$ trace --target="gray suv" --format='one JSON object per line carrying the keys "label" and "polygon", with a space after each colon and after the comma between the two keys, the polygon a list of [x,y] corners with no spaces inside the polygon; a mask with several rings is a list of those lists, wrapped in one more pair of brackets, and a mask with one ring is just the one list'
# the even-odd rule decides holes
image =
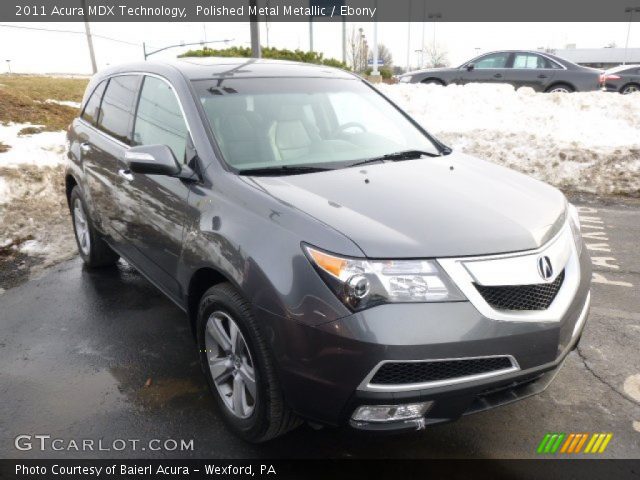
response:
{"label": "gray suv", "polygon": [[590,304],[590,261],[581,239],[577,212],[557,189],[514,171],[454,151],[442,144],[373,87],[353,74],[326,67],[285,62],[228,59],[220,60],[185,60],[169,64],[147,62],[111,68],[93,77],[87,89],[79,117],[69,127],[66,190],[80,254],[88,268],[113,266],[122,256],[187,313],[205,374],[225,420],[239,436],[251,441],[265,441],[296,427],[302,421],[374,431],[419,429],[507,403],[543,391],[580,338]]}

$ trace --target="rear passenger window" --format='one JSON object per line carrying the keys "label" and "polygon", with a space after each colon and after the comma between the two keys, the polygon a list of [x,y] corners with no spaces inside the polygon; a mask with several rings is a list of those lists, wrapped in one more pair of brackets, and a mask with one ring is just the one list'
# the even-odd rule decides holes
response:
{"label": "rear passenger window", "polygon": [[104,91],[107,81],[102,81],[94,90],[86,103],[85,107],[81,116],[85,120],[93,125],[95,124],[97,117],[100,104]]}
{"label": "rear passenger window", "polygon": [[171,148],[176,158],[180,161],[184,161],[185,156],[187,133],[187,127],[176,96],[173,90],[166,82],[154,77],[146,76],[143,85],[139,101],[135,122],[133,139],[135,145],[165,145]]}
{"label": "rear passenger window", "polygon": [[98,119],[98,126],[101,130],[126,144],[131,144],[130,134],[130,130],[137,90],[140,77],[136,75],[114,76],[109,81],[102,102]]}

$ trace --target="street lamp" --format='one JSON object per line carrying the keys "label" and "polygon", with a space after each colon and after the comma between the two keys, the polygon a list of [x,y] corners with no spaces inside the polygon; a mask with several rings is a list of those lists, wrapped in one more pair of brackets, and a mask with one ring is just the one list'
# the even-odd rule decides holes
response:
{"label": "street lamp", "polygon": [[10,65],[11,60],[9,59],[6,60],[8,69],[8,74],[11,74],[12,73]]}
{"label": "street lamp", "polygon": [[622,64],[624,65],[626,64],[628,45],[629,41],[630,31],[632,20],[633,12],[640,12],[640,7],[626,7],[625,9],[625,13],[629,13],[629,18],[628,27],[625,45],[624,51],[624,55]]}
{"label": "street lamp", "polygon": [[428,18],[433,20],[433,45],[435,49],[436,37],[436,20],[442,18],[442,14],[440,13],[428,13]]}

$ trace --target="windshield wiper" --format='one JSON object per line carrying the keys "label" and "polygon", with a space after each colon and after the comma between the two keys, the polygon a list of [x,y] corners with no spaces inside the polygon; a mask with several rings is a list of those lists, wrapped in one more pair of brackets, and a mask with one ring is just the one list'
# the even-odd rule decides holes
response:
{"label": "windshield wiper", "polygon": [[278,166],[238,170],[238,175],[261,176],[295,175],[328,171],[334,169],[325,167],[309,166],[299,165],[301,166],[287,165]]}
{"label": "windshield wiper", "polygon": [[397,161],[406,160],[417,159],[423,156],[436,157],[440,155],[429,152],[418,150],[405,150],[403,151],[395,152],[376,157],[371,158],[356,162],[349,165],[350,167],[354,166],[361,165],[378,162],[391,161]]}

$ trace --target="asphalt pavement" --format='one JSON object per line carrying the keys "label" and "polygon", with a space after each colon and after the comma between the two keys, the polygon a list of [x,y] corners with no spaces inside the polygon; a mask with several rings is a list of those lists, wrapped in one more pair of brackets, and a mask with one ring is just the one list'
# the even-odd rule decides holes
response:
{"label": "asphalt pavement", "polygon": [[[465,417],[454,423],[430,427],[420,432],[389,436],[379,436],[352,431],[347,428],[316,430],[306,425],[281,438],[262,445],[251,445],[237,439],[224,426],[200,369],[193,340],[185,315],[126,263],[121,263],[117,268],[93,272],[84,269],[78,257],[50,269],[42,276],[0,293],[0,458],[158,458],[297,458],[301,457],[500,458],[537,457],[536,448],[547,432],[610,432],[614,434],[602,458],[640,458],[640,202],[583,197],[574,199],[580,206],[583,228],[595,268],[591,313],[579,349],[571,353],[555,380],[543,394],[498,409]],[[35,435],[47,435],[43,452]],[[93,450],[82,451],[83,440],[93,442]]]}

